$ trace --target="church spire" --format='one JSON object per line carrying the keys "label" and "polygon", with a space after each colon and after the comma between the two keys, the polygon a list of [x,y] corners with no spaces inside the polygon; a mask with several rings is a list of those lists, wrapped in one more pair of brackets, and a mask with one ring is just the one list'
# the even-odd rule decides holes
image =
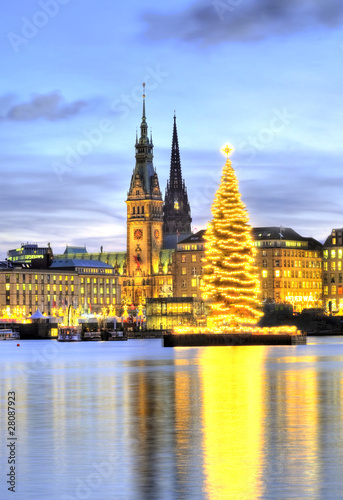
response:
{"label": "church spire", "polygon": [[169,186],[172,191],[176,192],[182,188],[182,182],[181,165],[179,147],[177,131],[176,122],[176,116],[174,110],[174,116],[173,135],[172,139],[171,160],[170,167]]}
{"label": "church spire", "polygon": [[191,218],[189,202],[184,180],[182,178],[180,155],[175,111],[174,118],[172,142],[169,180],[168,180],[165,194],[164,213],[163,217],[165,241],[164,242],[165,248],[172,248],[176,246],[178,239],[185,238],[191,234]]}

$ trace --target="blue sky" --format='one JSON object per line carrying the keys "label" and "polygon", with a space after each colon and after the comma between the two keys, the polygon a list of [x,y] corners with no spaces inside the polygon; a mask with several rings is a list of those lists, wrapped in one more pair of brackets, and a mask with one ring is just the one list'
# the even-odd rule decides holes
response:
{"label": "blue sky", "polygon": [[119,2],[107,0],[20,0],[7,4],[0,21],[1,37],[0,121],[1,139],[0,258],[23,242],[51,243],[55,254],[63,251],[66,244],[87,245],[88,251],[97,251],[102,245],[105,251],[126,250],[126,197],[134,164],[135,129],[140,126],[142,82],[146,81],[147,119],[154,141],[154,161],[163,194],[168,176],[174,110],[176,111],[183,176],[189,193],[194,229],[204,228],[211,217],[210,209],[225,160],[219,149],[227,141],[236,148],[231,158],[253,226],[283,225],[323,242],[333,227],[343,227],[342,166],[343,150],[341,129],[343,109],[343,5],[337,0],[231,0],[158,2],[154,0]]}

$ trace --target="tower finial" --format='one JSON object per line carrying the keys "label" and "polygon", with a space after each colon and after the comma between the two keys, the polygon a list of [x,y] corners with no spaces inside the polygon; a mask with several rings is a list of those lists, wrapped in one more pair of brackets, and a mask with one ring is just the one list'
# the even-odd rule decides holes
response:
{"label": "tower finial", "polygon": [[145,120],[146,117],[145,116],[145,87],[146,85],[144,81],[143,84],[143,114],[142,118],[144,122]]}

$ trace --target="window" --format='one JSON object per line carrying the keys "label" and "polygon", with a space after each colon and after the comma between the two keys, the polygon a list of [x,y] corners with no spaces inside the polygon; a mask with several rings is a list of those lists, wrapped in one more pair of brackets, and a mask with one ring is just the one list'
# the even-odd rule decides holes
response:
{"label": "window", "polygon": [[275,273],[275,277],[280,277],[280,270],[276,270]]}
{"label": "window", "polygon": [[191,260],[192,262],[196,262],[197,260],[197,256],[194,254],[192,254]]}
{"label": "window", "polygon": [[263,278],[267,278],[268,274],[268,271],[267,270],[263,270],[262,272],[262,276]]}
{"label": "window", "polygon": [[182,267],[182,273],[180,274],[185,275],[187,274],[187,270],[186,267]]}
{"label": "window", "polygon": [[197,285],[197,279],[192,279],[191,281],[191,285],[192,287],[196,287]]}

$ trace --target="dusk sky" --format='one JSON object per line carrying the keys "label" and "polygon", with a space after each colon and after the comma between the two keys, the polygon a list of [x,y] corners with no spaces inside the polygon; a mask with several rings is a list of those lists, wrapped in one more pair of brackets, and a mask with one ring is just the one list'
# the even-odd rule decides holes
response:
{"label": "dusk sky", "polygon": [[341,128],[343,121],[343,3],[339,0],[177,0],[163,3],[157,0],[117,2],[106,0],[18,0],[6,3],[0,20],[1,34],[0,122],[1,138],[0,258],[4,258],[8,249],[18,247],[22,242],[50,243],[55,253],[63,252],[66,245],[86,245],[89,251],[113,251],[126,249],[126,198],[135,161],[134,139],[142,116],[142,83],[146,81],[146,113],[154,144],[154,163],[164,195],[169,169],[174,109],[176,113],[183,176],[188,190],[194,229],[203,229],[211,216],[211,206],[225,160],[219,149],[228,141],[236,149],[231,158],[253,226],[283,225],[322,242],[334,228],[343,227],[343,145]]}

